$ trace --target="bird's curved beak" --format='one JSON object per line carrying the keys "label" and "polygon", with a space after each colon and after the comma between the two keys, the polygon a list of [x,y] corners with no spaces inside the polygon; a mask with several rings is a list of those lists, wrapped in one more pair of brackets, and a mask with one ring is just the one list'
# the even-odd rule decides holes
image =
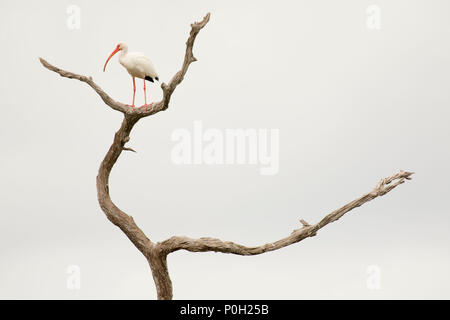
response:
{"label": "bird's curved beak", "polygon": [[103,70],[105,73],[106,66],[109,60],[120,50],[119,46],[118,45],[115,49],[110,55],[106,61],[104,66]]}

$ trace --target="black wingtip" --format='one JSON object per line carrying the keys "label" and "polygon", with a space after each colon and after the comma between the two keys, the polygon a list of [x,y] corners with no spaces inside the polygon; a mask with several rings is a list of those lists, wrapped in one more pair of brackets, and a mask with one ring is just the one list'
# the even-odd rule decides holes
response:
{"label": "black wingtip", "polygon": [[159,83],[159,77],[155,77],[155,78]]}
{"label": "black wingtip", "polygon": [[147,80],[151,82],[154,82],[153,78],[149,76],[145,76],[145,80]]}

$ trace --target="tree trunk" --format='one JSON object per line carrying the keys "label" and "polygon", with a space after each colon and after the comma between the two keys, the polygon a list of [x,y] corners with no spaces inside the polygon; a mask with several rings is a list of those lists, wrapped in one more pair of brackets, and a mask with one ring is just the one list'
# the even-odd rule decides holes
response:
{"label": "tree trunk", "polygon": [[169,274],[167,264],[167,254],[163,253],[159,250],[157,248],[153,248],[147,258],[151,269],[157,292],[157,296],[158,300],[172,300],[173,295],[172,283]]}

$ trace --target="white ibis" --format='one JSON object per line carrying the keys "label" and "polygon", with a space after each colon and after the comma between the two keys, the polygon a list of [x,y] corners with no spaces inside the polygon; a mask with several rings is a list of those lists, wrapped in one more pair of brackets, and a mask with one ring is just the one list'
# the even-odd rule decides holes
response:
{"label": "white ibis", "polygon": [[128,52],[128,46],[124,43],[120,42],[116,47],[113,52],[109,56],[105,63],[103,71],[105,71],[108,62],[117,52],[121,51],[119,58],[120,64],[125,67],[128,72],[132,77],[133,85],[133,101],[131,107],[134,107],[136,86],[135,83],[135,77],[143,79],[144,83],[144,88],[145,105],[141,107],[147,107],[146,94],[146,80],[152,82],[155,80],[159,81],[158,75],[150,59],[145,56],[141,53],[137,52]]}

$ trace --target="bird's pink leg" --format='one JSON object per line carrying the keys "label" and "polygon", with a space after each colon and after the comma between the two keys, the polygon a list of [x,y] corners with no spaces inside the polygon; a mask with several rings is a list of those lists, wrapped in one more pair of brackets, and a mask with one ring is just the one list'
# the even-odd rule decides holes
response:
{"label": "bird's pink leg", "polygon": [[144,91],[145,103],[145,107],[147,105],[146,96],[146,86],[145,79],[143,80],[144,82]]}
{"label": "bird's pink leg", "polygon": [[153,104],[147,105],[146,94],[146,87],[145,78],[144,80],[144,90],[145,104],[140,107],[139,108],[139,109],[146,108],[147,111],[149,106],[150,107]]}
{"label": "bird's pink leg", "polygon": [[134,108],[135,104],[135,91],[136,93],[135,79],[136,78],[132,77],[133,83],[133,97],[132,106],[130,106]]}

